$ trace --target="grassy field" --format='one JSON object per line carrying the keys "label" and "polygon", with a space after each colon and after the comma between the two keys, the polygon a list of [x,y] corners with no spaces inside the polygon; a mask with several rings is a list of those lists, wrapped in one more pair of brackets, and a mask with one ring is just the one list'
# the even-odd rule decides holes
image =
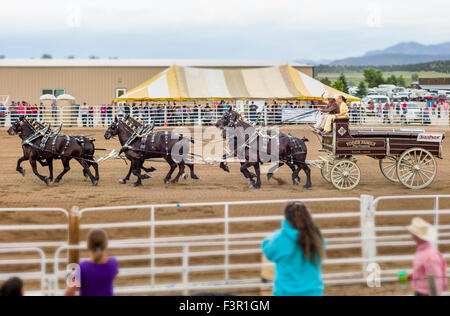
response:
{"label": "grassy field", "polygon": [[[450,75],[446,73],[430,72],[414,72],[398,71],[396,72],[384,72],[384,78],[387,78],[393,74],[397,77],[401,75],[404,77],[408,86],[412,83],[412,78],[411,80],[413,74],[418,74],[420,78],[436,78],[449,77]],[[349,73],[344,73],[350,84],[351,85],[357,85],[364,80],[363,72],[347,72]],[[320,73],[316,75],[316,79],[322,79],[328,77],[332,81],[337,80],[341,73]]]}

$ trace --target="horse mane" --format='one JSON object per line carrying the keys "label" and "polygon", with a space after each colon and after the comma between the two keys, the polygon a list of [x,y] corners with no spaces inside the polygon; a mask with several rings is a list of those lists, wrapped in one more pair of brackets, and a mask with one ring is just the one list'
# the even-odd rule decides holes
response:
{"label": "horse mane", "polygon": [[131,130],[136,131],[136,130],[144,125],[144,123],[142,120],[138,119],[135,118],[131,116],[126,116],[122,121],[125,125],[129,127]]}

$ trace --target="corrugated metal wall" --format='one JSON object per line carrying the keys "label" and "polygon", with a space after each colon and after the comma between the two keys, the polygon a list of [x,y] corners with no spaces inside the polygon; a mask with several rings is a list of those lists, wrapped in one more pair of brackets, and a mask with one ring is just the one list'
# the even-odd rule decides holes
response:
{"label": "corrugated metal wall", "polygon": [[[165,70],[167,68],[155,67],[69,67],[65,68],[53,67],[40,68],[36,67],[0,67],[0,95],[10,95],[10,101],[25,101],[38,104],[43,89],[65,89],[66,93],[75,97],[77,103],[81,103],[86,102],[91,105],[99,105],[111,102],[115,97],[116,88],[125,88],[129,90],[134,88],[151,77]],[[294,67],[308,75],[312,76],[312,67]]]}

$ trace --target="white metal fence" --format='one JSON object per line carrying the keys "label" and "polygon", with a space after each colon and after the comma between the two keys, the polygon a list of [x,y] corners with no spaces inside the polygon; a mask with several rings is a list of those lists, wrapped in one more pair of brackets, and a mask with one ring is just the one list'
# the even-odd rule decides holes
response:
{"label": "white metal fence", "polygon": [[[204,292],[258,293],[261,288],[270,288],[271,284],[262,281],[260,269],[271,268],[272,264],[261,261],[261,241],[279,227],[284,204],[293,200],[176,204],[94,208],[84,209],[78,212],[82,241],[90,229],[99,228],[106,229],[110,237],[109,254],[118,258],[121,268],[115,290],[116,294],[174,293],[185,294]],[[327,285],[362,284],[366,282],[368,264],[376,263],[381,266],[381,280],[387,282],[395,281],[398,270],[410,268],[414,247],[406,228],[412,217],[420,216],[434,223],[439,231],[438,245],[446,258],[450,260],[450,195],[420,196],[371,197],[326,199],[300,199],[313,209],[313,216],[320,226],[327,241],[327,258],[324,262],[323,278]],[[67,276],[68,252],[80,249],[82,258],[87,256],[85,242],[75,245],[34,241],[29,243],[2,243],[0,249],[6,252],[34,251],[39,254],[39,258],[8,257],[5,261],[0,260],[0,267],[7,264],[18,265],[39,264],[42,269],[29,273],[17,273],[25,279],[41,280],[40,286],[31,294],[58,295],[63,293]],[[0,231],[16,230],[20,227],[35,231],[54,229],[62,229],[64,225],[2,225]],[[0,281],[12,276],[11,272],[0,273]],[[49,246],[57,247],[56,252],[43,249]],[[52,209],[67,216],[68,212],[58,209]],[[51,263],[51,270],[45,267]],[[10,210],[0,209],[4,213]]]}
{"label": "white metal fence", "polygon": [[[140,118],[147,123],[155,121],[156,126],[167,126],[171,127],[199,125],[206,126],[213,125],[223,116],[223,108],[201,106],[197,107],[173,107],[164,105],[146,108],[129,108],[125,111],[124,109],[115,107],[106,108],[101,106],[94,106],[87,112],[82,111],[78,105],[67,107],[59,107],[52,109],[32,111],[33,110],[12,111],[8,109],[5,117],[0,116],[0,126],[9,126],[21,115],[27,115],[33,118],[48,122],[53,125],[63,125],[69,127],[78,127],[95,128],[108,126],[113,120],[115,116],[122,117],[128,114]],[[349,112],[353,124],[364,125],[437,125],[449,126],[449,112],[442,110],[409,110],[363,111],[361,107],[356,107]],[[244,114],[248,120],[256,123],[260,122],[266,125],[297,124],[310,124],[317,121],[316,115],[308,116],[303,116],[304,113],[309,113],[315,108],[297,108],[268,108],[258,112],[245,111]]]}

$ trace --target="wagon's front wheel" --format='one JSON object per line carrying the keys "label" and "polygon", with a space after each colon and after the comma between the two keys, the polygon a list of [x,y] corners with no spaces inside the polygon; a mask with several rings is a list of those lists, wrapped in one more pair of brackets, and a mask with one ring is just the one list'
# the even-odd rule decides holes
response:
{"label": "wagon's front wheel", "polygon": [[400,182],[397,175],[397,165],[398,161],[397,157],[393,156],[388,156],[383,159],[379,161],[380,169],[385,178],[392,182],[396,183]]}
{"label": "wagon's front wheel", "polygon": [[322,166],[321,170],[321,174],[324,180],[328,182],[331,182],[331,173],[332,165],[328,162],[327,162]]}
{"label": "wagon's front wheel", "polygon": [[406,187],[412,189],[423,189],[429,186],[435,179],[437,172],[437,165],[434,156],[427,150],[420,148],[413,148],[403,153],[400,157],[397,164],[397,175],[400,182]]}
{"label": "wagon's front wheel", "polygon": [[332,185],[333,183],[334,187],[340,190],[351,190],[355,188],[360,182],[361,178],[361,173],[360,169],[356,163],[352,161],[348,160],[344,160],[335,164],[332,169],[330,174]]}

